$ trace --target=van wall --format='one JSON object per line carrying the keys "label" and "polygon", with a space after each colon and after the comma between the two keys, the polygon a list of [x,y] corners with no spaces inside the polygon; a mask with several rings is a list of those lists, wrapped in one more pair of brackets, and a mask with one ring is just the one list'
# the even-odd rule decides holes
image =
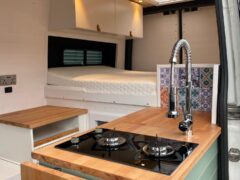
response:
{"label": "van wall", "polygon": [[[14,111],[38,106],[47,104],[44,95],[44,87],[46,83],[47,71],[47,46],[48,26],[49,4],[49,0],[25,0],[17,1],[1,0],[0,11],[0,75],[17,74],[17,85],[13,87],[13,93],[7,94],[4,93],[4,87],[0,87],[0,114]],[[109,42],[117,43],[117,68],[124,68],[125,39],[121,37],[113,36],[81,31],[76,32],[63,32],[59,33],[53,32],[48,33],[51,35],[57,35],[66,37],[79,38],[90,40]]]}
{"label": "van wall", "polygon": [[161,12],[157,14],[149,15],[144,16],[143,20],[144,28],[144,35],[143,39],[137,39],[133,41],[133,57],[132,61],[134,70],[152,71],[156,71],[156,64],[165,64],[169,62],[169,58],[171,53],[172,47],[178,38],[178,19],[176,14],[168,15],[164,16]]}
{"label": "van wall", "polygon": [[[148,15],[144,16],[144,38],[142,39],[134,40],[133,47],[133,69],[136,70],[152,71],[156,71],[156,64],[164,64],[169,63],[169,60],[171,53],[172,48],[174,44],[178,39],[178,17],[176,14],[168,15],[163,15],[163,13],[157,13],[159,14]],[[216,19],[215,6],[200,7],[198,11],[188,12],[183,12],[183,38],[188,40],[191,46],[192,50],[192,63],[197,64],[211,64],[220,62],[219,53],[218,38],[217,23]]]}
{"label": "van wall", "polygon": [[47,59],[46,53],[47,39],[48,9],[48,0],[43,0],[39,1],[35,0],[25,0],[17,1],[1,0],[0,11],[0,26],[1,24],[0,33],[0,75],[17,74],[17,85],[13,87],[13,93],[7,94],[4,93],[4,87],[0,87],[0,113],[12,112],[13,111],[28,108],[45,104],[44,91],[44,85],[46,81]]}

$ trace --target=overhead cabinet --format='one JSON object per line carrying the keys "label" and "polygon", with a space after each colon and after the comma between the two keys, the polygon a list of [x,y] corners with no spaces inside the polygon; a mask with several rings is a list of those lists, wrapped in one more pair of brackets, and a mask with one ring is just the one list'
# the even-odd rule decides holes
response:
{"label": "overhead cabinet", "polygon": [[132,37],[143,37],[143,17],[142,6],[139,4],[126,0],[116,0],[116,30],[117,34],[120,34]]}
{"label": "overhead cabinet", "polygon": [[66,30],[81,29],[100,32],[108,33],[127,36],[132,37],[143,37],[143,22],[142,6],[136,3],[126,0],[63,0],[51,0],[50,18],[49,25],[49,30]]}
{"label": "overhead cabinet", "polygon": [[89,30],[95,30],[97,31],[111,33],[115,31],[115,25],[114,27],[115,21],[115,14],[114,10],[115,8],[115,4],[113,0],[75,0],[75,8],[76,22],[76,26],[77,28],[81,28]]}

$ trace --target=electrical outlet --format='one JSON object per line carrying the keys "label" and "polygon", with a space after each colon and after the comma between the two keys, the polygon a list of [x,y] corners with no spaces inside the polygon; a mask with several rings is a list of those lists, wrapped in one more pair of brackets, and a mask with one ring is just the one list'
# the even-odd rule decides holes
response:
{"label": "electrical outlet", "polygon": [[12,93],[13,89],[12,91],[12,87],[5,87],[5,93]]}
{"label": "electrical outlet", "polygon": [[0,86],[3,86],[16,85],[16,75],[4,75],[0,76]]}

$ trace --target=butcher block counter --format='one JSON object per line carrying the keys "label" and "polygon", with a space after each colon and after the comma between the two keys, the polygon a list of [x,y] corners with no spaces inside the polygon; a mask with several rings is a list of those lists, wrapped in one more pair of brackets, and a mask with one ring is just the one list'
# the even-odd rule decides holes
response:
{"label": "butcher block counter", "polygon": [[[85,109],[62,107],[54,106],[42,106],[0,115],[0,158],[4,158],[5,160],[12,161],[16,163],[20,163],[24,161],[32,160],[31,153],[34,150],[38,148],[71,136],[77,133],[82,132],[88,130],[88,111]],[[19,150],[16,152],[15,150]]]}
{"label": "butcher block counter", "polygon": [[[183,118],[181,114],[177,119],[170,119],[166,117],[167,109],[157,108],[147,108],[128,115],[98,127],[112,129],[116,128],[117,130],[146,135],[155,136],[171,139],[195,143],[199,144],[194,150],[174,172],[170,176],[125,165],[118,163],[83,155],[78,154],[67,151],[56,149],[54,146],[70,139],[70,137],[62,141],[36,150],[32,153],[32,157],[37,160],[59,167],[81,172],[94,176],[101,179],[132,179],[136,180],[145,179],[143,180],[151,179],[155,180],[156,179],[166,180],[171,179],[191,179],[192,174],[191,173],[196,166],[204,166],[199,163],[204,157],[216,142],[221,132],[221,128],[216,125],[211,124],[211,114],[207,112],[193,112],[193,135],[190,139],[178,129],[178,124]],[[207,167],[207,163],[203,165]],[[200,169],[204,169],[204,167],[200,167]],[[215,179],[210,177],[207,179]],[[207,157],[208,161],[211,160]],[[211,154],[207,156],[211,157]]]}

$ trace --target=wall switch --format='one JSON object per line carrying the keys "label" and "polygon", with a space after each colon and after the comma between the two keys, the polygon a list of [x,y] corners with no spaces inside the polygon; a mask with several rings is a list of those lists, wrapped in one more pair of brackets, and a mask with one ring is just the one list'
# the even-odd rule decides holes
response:
{"label": "wall switch", "polygon": [[16,85],[16,75],[4,75],[0,76],[0,86],[3,86]]}
{"label": "wall switch", "polygon": [[5,93],[12,93],[12,87],[5,87]]}

